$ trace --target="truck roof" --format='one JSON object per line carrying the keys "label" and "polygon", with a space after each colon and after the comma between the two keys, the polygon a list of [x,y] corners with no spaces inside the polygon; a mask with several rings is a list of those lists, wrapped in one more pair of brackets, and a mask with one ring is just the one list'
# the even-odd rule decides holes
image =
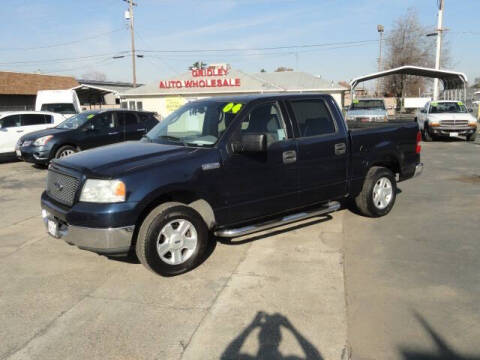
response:
{"label": "truck roof", "polygon": [[299,92],[291,93],[285,93],[265,93],[242,95],[236,95],[213,97],[202,99],[197,100],[200,101],[210,101],[214,102],[229,101],[246,103],[252,101],[261,99],[265,100],[265,99],[294,98],[309,98],[330,96],[329,94],[321,93],[297,93]]}

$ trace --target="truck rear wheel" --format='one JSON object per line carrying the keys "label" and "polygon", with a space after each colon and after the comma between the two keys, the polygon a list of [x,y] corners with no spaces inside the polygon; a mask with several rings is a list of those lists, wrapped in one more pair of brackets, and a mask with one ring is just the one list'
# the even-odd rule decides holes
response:
{"label": "truck rear wheel", "polygon": [[200,215],[193,209],[182,204],[173,202],[163,204],[153,209],[144,220],[138,233],[136,245],[136,255],[143,265],[155,273],[165,276],[177,275],[191,270],[200,263],[206,251],[209,235],[207,227]]}
{"label": "truck rear wheel", "polygon": [[395,177],[392,171],[383,167],[372,167],[368,172],[363,185],[362,190],[359,195],[355,198],[355,202],[362,215],[370,217],[380,217],[389,213],[393,207],[395,202],[397,189]]}

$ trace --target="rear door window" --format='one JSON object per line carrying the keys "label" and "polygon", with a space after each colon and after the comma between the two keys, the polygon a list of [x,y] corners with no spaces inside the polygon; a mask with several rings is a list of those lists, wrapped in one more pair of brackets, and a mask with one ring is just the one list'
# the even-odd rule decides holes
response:
{"label": "rear door window", "polygon": [[290,104],[296,120],[300,136],[301,137],[308,137],[332,134],[336,133],[336,125],[328,108],[323,99],[313,99],[311,100],[305,100],[291,101]]}
{"label": "rear door window", "polygon": [[5,128],[16,127],[20,126],[21,122],[20,117],[20,115],[9,115],[11,116],[7,116],[2,119],[0,119],[0,122],[1,128]]}
{"label": "rear door window", "polygon": [[21,116],[21,126],[26,126],[39,125],[49,123],[51,123],[51,116],[42,114],[24,114],[22,115]]}

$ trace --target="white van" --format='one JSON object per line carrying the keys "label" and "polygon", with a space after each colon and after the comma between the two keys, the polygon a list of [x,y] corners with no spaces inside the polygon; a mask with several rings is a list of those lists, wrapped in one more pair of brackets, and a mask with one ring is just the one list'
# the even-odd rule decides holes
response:
{"label": "white van", "polygon": [[31,132],[39,130],[43,130],[59,124],[66,119],[62,114],[47,112],[21,111],[13,111],[11,112],[0,112],[0,157],[8,157],[14,155],[17,142],[22,136]]}
{"label": "white van", "polygon": [[35,108],[36,111],[45,111],[59,113],[69,117],[79,113],[81,109],[80,103],[77,95],[75,91],[71,89],[67,90],[42,90],[37,92]]}

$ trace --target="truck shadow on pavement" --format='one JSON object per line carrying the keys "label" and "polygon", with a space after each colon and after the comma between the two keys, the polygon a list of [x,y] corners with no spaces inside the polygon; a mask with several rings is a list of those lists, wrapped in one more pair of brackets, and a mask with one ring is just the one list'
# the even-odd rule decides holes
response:
{"label": "truck shadow on pavement", "polygon": [[[302,359],[315,360],[324,360],[320,353],[292,324],[287,317],[277,313],[272,315],[259,311],[249,325],[229,344],[220,357],[221,360],[227,360],[231,359],[240,360],[270,359],[287,360],[298,360]],[[298,343],[304,354],[303,357],[292,355],[284,356],[280,351],[279,347],[282,341],[282,337],[281,328],[291,333]],[[241,352],[242,347],[247,339],[256,328],[260,328],[258,335],[258,350],[256,355],[252,355]]]}
{"label": "truck shadow on pavement", "polygon": [[423,351],[406,347],[400,347],[399,350],[405,360],[480,360],[480,355],[466,356],[460,354],[447,344],[446,340],[439,335],[432,327],[424,317],[415,311],[413,311],[414,316],[428,334],[429,334],[437,348],[436,352]]}

